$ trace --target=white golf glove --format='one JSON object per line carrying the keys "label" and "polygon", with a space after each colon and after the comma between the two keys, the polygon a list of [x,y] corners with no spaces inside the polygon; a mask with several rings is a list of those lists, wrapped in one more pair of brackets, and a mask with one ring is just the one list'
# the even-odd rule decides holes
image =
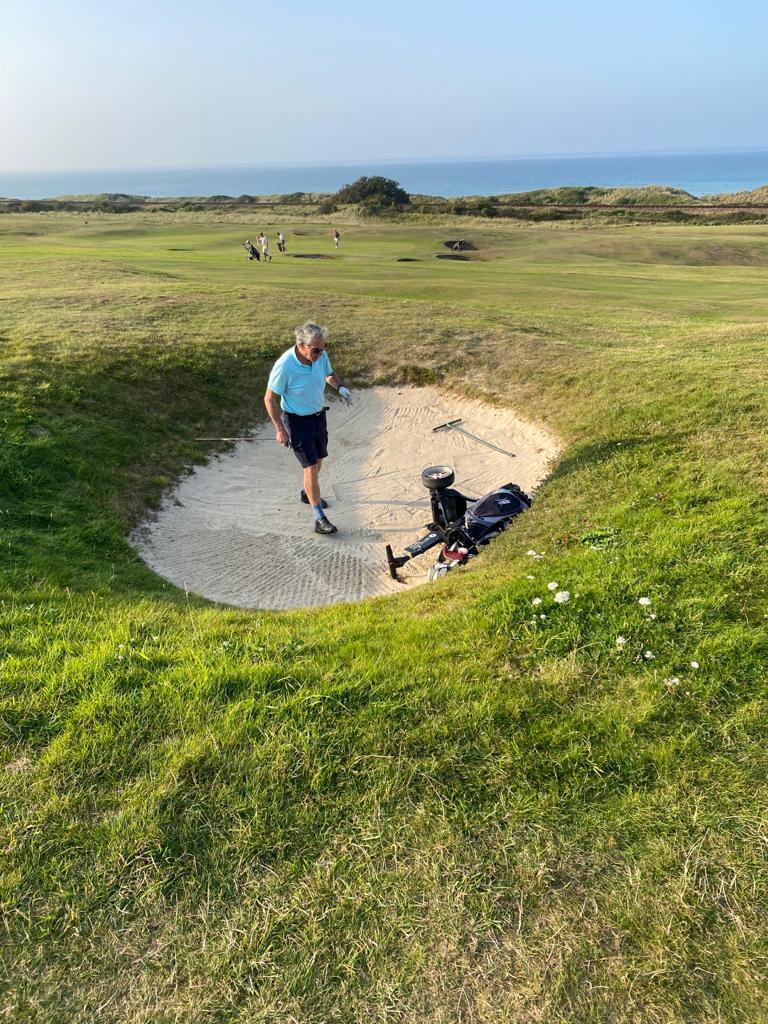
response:
{"label": "white golf glove", "polygon": [[352,397],[350,389],[347,387],[342,385],[338,390],[339,395],[344,402],[348,405],[352,405]]}

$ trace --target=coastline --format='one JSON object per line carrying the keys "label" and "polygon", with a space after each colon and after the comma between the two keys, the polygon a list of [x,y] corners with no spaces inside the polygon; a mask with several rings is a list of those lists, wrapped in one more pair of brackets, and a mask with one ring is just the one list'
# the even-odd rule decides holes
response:
{"label": "coastline", "polygon": [[41,200],[0,199],[0,216],[52,214],[67,217],[119,217],[138,215],[153,222],[165,219],[211,219],[247,224],[258,218],[259,223],[326,222],[336,224],[358,224],[370,221],[452,225],[453,232],[487,221],[550,222],[582,222],[620,225],[657,224],[768,224],[768,185],[746,192],[700,198],[682,190],[663,186],[636,188],[605,188],[585,186],[486,196],[478,195],[456,198],[406,194],[403,201],[395,204],[343,201],[333,194],[295,192],[287,195],[257,195],[155,198],[119,193],[73,196]]}
{"label": "coastline", "polygon": [[745,192],[768,183],[768,149],[703,153],[618,155],[464,160],[402,161],[361,161],[356,163],[272,165],[207,168],[147,168],[0,173],[0,197],[30,200],[79,195],[121,194],[159,198],[286,195],[297,192],[333,194],[344,184],[360,176],[382,173],[399,181],[410,194],[450,197],[499,195],[559,187],[592,185],[613,188],[636,188],[662,183],[697,197]]}

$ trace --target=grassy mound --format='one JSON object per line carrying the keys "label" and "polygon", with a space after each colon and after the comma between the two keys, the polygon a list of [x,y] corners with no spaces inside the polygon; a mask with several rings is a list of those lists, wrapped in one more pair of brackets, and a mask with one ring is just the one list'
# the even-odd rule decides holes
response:
{"label": "grassy mound", "polygon": [[596,196],[590,201],[598,205],[644,206],[673,206],[686,205],[698,202],[696,197],[684,190],[662,185],[652,185],[640,187],[625,187],[606,189],[602,195]]}
{"label": "grassy mound", "polygon": [[[768,595],[766,440],[768,272],[760,265],[688,264],[689,252],[717,244],[757,254],[767,245],[765,229],[473,227],[487,260],[458,267],[431,258],[446,228],[384,226],[349,229],[340,261],[273,260],[266,273],[243,260],[240,245],[254,224],[146,222],[129,214],[84,225],[78,218],[10,215],[0,220],[3,406],[0,485],[3,786],[3,1019],[28,1022],[263,1021],[761,1021],[766,1016],[766,678]],[[212,606],[167,586],[136,561],[125,532],[176,475],[206,456],[195,435],[235,434],[258,415],[268,367],[307,315],[330,324],[334,365],[354,383],[428,381],[513,405],[557,431],[569,446],[533,509],[469,571],[401,598],[308,612],[253,614]],[[331,250],[326,224],[288,239],[290,252]]]}
{"label": "grassy mound", "polygon": [[708,197],[707,199],[725,204],[747,204],[764,205],[768,204],[768,185],[764,185],[752,190],[722,194]]}
{"label": "grassy mound", "polygon": [[668,186],[651,185],[640,187],[569,186],[535,190],[521,193],[512,193],[497,197],[501,204],[563,205],[593,205],[652,206],[683,205],[698,202],[697,198],[686,191]]}

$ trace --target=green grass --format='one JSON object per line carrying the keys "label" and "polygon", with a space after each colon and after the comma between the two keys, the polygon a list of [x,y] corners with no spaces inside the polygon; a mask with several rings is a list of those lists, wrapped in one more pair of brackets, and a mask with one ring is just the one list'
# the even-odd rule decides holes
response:
{"label": "green grass", "polygon": [[[763,1022],[766,1017],[766,768],[768,325],[768,229],[760,227],[593,229],[477,226],[464,230],[479,248],[466,265],[432,258],[456,229],[437,225],[349,226],[337,259],[247,264],[238,243],[272,225],[153,217],[19,216],[0,219],[0,329],[3,389],[0,502],[3,769],[1,1019],[22,1022],[544,1022]],[[268,366],[307,316],[330,324],[334,365],[358,385],[423,380],[513,406],[561,435],[567,449],[533,508],[467,572],[399,598],[309,612],[251,613],[217,607],[177,591],[142,567],[125,541],[127,529],[159,499],[166,483],[207,455],[194,436],[235,433],[259,416]],[[300,225],[288,251],[332,252],[327,225]],[[556,581],[572,600],[556,606],[546,584]]]}

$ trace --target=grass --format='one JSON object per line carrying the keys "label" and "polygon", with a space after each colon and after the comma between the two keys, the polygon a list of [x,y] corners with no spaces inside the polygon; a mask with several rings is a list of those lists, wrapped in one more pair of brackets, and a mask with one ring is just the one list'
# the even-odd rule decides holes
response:
{"label": "grass", "polygon": [[[760,1022],[766,1018],[766,675],[768,596],[765,447],[768,433],[768,229],[760,227],[594,229],[476,226],[466,231],[479,248],[466,265],[432,258],[454,229],[433,224],[348,227],[337,259],[248,264],[237,246],[268,223],[179,222],[175,217],[10,215],[0,220],[3,405],[0,486],[3,787],[1,1020],[32,1022],[586,1022]],[[139,564],[125,534],[175,477],[207,456],[194,436],[236,433],[257,416],[269,365],[308,315],[330,324],[334,364],[357,385],[421,379],[512,406],[561,434],[567,450],[532,510],[468,572],[399,598],[309,612],[249,613],[216,606],[174,590]],[[327,225],[300,225],[288,251],[332,251]],[[571,595],[556,605],[549,582]]]}

